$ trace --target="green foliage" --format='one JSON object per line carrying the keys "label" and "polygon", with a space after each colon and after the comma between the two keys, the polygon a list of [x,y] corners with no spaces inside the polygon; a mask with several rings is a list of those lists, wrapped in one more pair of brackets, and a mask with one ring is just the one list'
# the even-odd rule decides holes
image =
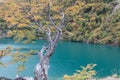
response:
{"label": "green foliage", "polygon": [[5,22],[6,21],[0,18],[0,36],[1,38],[6,37],[7,31],[8,30],[7,23]]}
{"label": "green foliage", "polygon": [[[50,2],[51,8],[51,15],[54,19],[54,20],[58,26],[59,25],[58,20],[59,22],[60,16],[59,14],[61,10],[64,10],[65,16],[65,23],[66,29],[63,29],[63,34],[62,38],[66,40],[76,41],[80,41],[93,43],[102,44],[107,44],[116,45],[120,46],[120,40],[119,42],[120,36],[119,28],[120,24],[120,17],[119,12],[115,12],[114,15],[110,16],[113,9],[116,4],[118,4],[119,3],[113,0],[66,0],[68,1],[64,0],[60,1],[61,0],[54,0]],[[27,42],[33,41],[42,37],[46,38],[45,37],[45,35],[34,22],[35,21],[40,21],[45,29],[48,25],[51,26],[50,22],[48,19],[47,10],[47,5],[49,1],[43,0],[41,1],[44,1],[40,4],[36,4],[36,2],[35,1],[31,1],[31,3],[28,2],[23,0],[24,1],[19,0],[17,1],[14,2],[14,1],[6,3],[1,9],[0,13],[0,17],[4,19],[9,27],[7,34],[10,37],[12,37],[17,41],[25,40],[24,43],[29,43]],[[54,31],[54,28],[51,28],[52,31]],[[19,5],[19,1],[22,3],[20,4]],[[34,17],[31,16],[33,13]],[[5,26],[4,29],[5,30],[6,30]],[[6,15],[6,16],[4,15],[5,13]],[[43,5],[45,6],[40,6]],[[108,18],[109,16],[109,20]]]}
{"label": "green foliage", "polygon": [[6,21],[0,18],[0,31],[1,29],[4,33],[6,31],[7,27],[7,23],[5,22]]}
{"label": "green foliage", "polygon": [[[69,5],[66,10],[66,13],[69,13],[65,15],[67,16],[66,25],[66,30],[68,30],[64,33],[69,32],[73,34],[74,35],[69,36],[68,40],[70,39],[72,41],[79,41],[92,43],[103,44],[107,44],[120,46],[120,41],[119,43],[120,35],[119,29],[120,23],[119,25],[120,19],[120,17],[119,12],[115,12],[114,15],[110,16],[112,11],[114,7],[114,5],[110,3],[115,1],[111,0],[80,0],[82,1],[77,0],[72,2],[74,3],[70,5]],[[62,36],[66,36],[68,35],[64,35]],[[68,38],[63,38],[66,39]],[[109,16],[109,20],[108,18]]]}
{"label": "green foliage", "polygon": [[96,73],[96,70],[95,72],[94,67],[97,65],[95,64],[89,64],[85,67],[81,66],[82,70],[76,70],[76,74],[75,72],[72,76],[66,75],[65,74],[63,80],[83,80],[92,79],[94,75],[95,77]]}
{"label": "green foliage", "polygon": [[[0,61],[0,67],[3,66],[1,67],[6,67],[10,65],[10,64],[14,64],[18,63],[19,64],[18,67],[18,73],[24,70],[25,70],[25,65],[24,65],[28,60],[28,58],[32,57],[32,56],[37,54],[37,50],[29,50],[26,52],[22,52],[22,50],[21,52],[22,48],[15,49],[11,47],[7,47],[1,50],[0,51],[0,58],[1,56]],[[4,63],[2,62],[2,58],[7,56],[10,57],[9,61]]]}
{"label": "green foliage", "polygon": [[23,65],[18,65],[18,73],[25,70],[25,66]]}

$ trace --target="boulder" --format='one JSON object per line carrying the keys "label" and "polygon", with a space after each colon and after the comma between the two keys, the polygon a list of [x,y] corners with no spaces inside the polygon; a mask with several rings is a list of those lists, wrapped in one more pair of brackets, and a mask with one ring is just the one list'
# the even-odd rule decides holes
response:
{"label": "boulder", "polygon": [[13,80],[8,78],[2,77],[0,77],[0,80]]}

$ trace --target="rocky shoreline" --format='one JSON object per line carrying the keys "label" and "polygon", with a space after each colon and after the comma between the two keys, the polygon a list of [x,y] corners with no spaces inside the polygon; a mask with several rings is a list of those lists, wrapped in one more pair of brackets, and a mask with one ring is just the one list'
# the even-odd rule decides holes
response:
{"label": "rocky shoreline", "polygon": [[[0,80],[34,80],[34,78],[30,77],[20,77],[15,79],[11,79],[4,77],[0,77]],[[120,80],[120,78],[118,77],[109,77],[111,76],[99,79],[86,79],[89,80]]]}
{"label": "rocky shoreline", "polygon": [[116,74],[114,74],[114,75],[102,78],[94,79],[87,79],[90,80],[120,80],[120,76],[119,76]]}
{"label": "rocky shoreline", "polygon": [[120,80],[120,78],[116,78],[110,77],[105,77],[107,78],[97,79],[87,79],[90,80]]}
{"label": "rocky shoreline", "polygon": [[14,79],[12,79],[4,77],[0,77],[0,80],[34,80],[34,78],[30,77],[21,77]]}

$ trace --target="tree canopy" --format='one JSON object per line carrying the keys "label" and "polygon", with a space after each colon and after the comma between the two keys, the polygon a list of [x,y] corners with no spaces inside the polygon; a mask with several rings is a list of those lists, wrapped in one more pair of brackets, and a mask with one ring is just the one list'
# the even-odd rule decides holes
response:
{"label": "tree canopy", "polygon": [[[120,45],[119,29],[119,25],[120,19],[119,11],[114,10],[114,9],[119,3],[119,1],[107,0],[82,0],[51,0],[53,1],[47,0],[19,0],[9,0],[2,6],[0,7],[1,9],[1,18],[5,20],[7,22],[9,29],[8,33],[7,31],[8,36],[13,37],[19,41],[20,40],[24,38],[24,39],[28,39],[24,42],[29,42],[32,40],[34,40],[40,38],[44,36],[45,37],[42,31],[39,30],[37,25],[36,24],[37,21],[41,21],[42,25],[45,27],[46,27],[50,24],[51,24],[47,16],[48,10],[47,5],[48,7],[48,2],[50,2],[51,10],[51,15],[54,19],[54,20],[58,26],[59,24],[60,16],[59,12],[64,11],[65,13],[65,23],[66,29],[63,30],[63,34],[64,33],[61,38],[66,40],[79,41],[92,43],[103,44]],[[114,14],[112,14],[113,10],[115,11]],[[54,31],[54,28],[51,28],[52,31]],[[14,1],[14,3],[11,3],[11,1],[13,2]],[[31,34],[32,35],[27,35],[27,34]]]}
{"label": "tree canopy", "polygon": [[[109,0],[11,0],[7,0],[0,4],[0,33],[6,32],[5,33],[7,34],[6,37],[11,37],[15,39],[17,41],[22,41],[25,43],[33,41],[38,39],[43,38],[47,40],[47,45],[44,45],[40,51],[39,50],[38,54],[42,62],[37,65],[35,73],[36,73],[36,78],[39,80],[38,77],[39,77],[44,74],[44,75],[41,80],[45,80],[43,78],[46,80],[47,73],[49,62],[50,57],[52,54],[60,37],[60,36],[63,32],[61,39],[69,40],[74,41],[79,41],[92,43],[103,44],[107,44],[116,45],[120,46],[120,17],[119,13],[120,3],[119,1]],[[18,52],[12,55],[8,54],[5,54],[12,56],[14,61],[18,62],[21,61],[25,62],[26,60],[22,58],[28,57],[30,55],[24,55],[24,56]],[[18,69],[22,70],[25,68],[21,65]],[[10,47],[9,49],[4,51],[10,51],[5,53],[7,53],[11,52],[11,48]],[[4,56],[2,51],[0,51],[0,55]],[[17,57],[20,56],[20,59]],[[40,71],[41,72],[43,73],[41,75]]]}

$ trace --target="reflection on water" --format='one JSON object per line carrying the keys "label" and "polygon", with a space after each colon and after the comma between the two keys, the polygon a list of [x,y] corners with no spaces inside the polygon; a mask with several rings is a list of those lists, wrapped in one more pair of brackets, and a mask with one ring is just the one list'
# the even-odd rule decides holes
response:
{"label": "reflection on water", "polygon": [[[97,70],[97,77],[102,77],[114,74],[115,73],[120,74],[120,47],[116,47],[110,46],[99,45],[83,43],[74,42],[60,41],[58,44],[53,56],[52,57],[50,63],[49,78],[50,76],[51,80],[60,80],[62,76],[63,77],[64,74],[68,74],[70,75],[75,72],[75,70],[81,69],[80,68],[80,66],[84,66],[90,63],[94,63],[98,65],[97,66],[95,69]],[[11,39],[3,39],[5,40],[0,40],[0,49],[1,49],[7,46],[13,46],[15,48],[23,47],[22,51],[26,51],[30,49],[35,49],[39,50],[42,46],[45,41],[44,40],[40,40],[38,41],[34,44],[30,44],[14,43],[15,42]],[[26,64],[26,70],[19,74],[22,76],[32,76],[34,75],[33,72],[34,67],[38,61],[38,57],[37,56],[33,56],[35,57],[30,58]],[[9,65],[8,67],[4,68],[0,67],[0,76],[5,76],[10,78],[14,78],[17,71],[17,64],[13,64],[15,65]],[[4,58],[3,61],[9,60],[8,59],[8,58]],[[58,79],[59,77],[60,79]]]}

